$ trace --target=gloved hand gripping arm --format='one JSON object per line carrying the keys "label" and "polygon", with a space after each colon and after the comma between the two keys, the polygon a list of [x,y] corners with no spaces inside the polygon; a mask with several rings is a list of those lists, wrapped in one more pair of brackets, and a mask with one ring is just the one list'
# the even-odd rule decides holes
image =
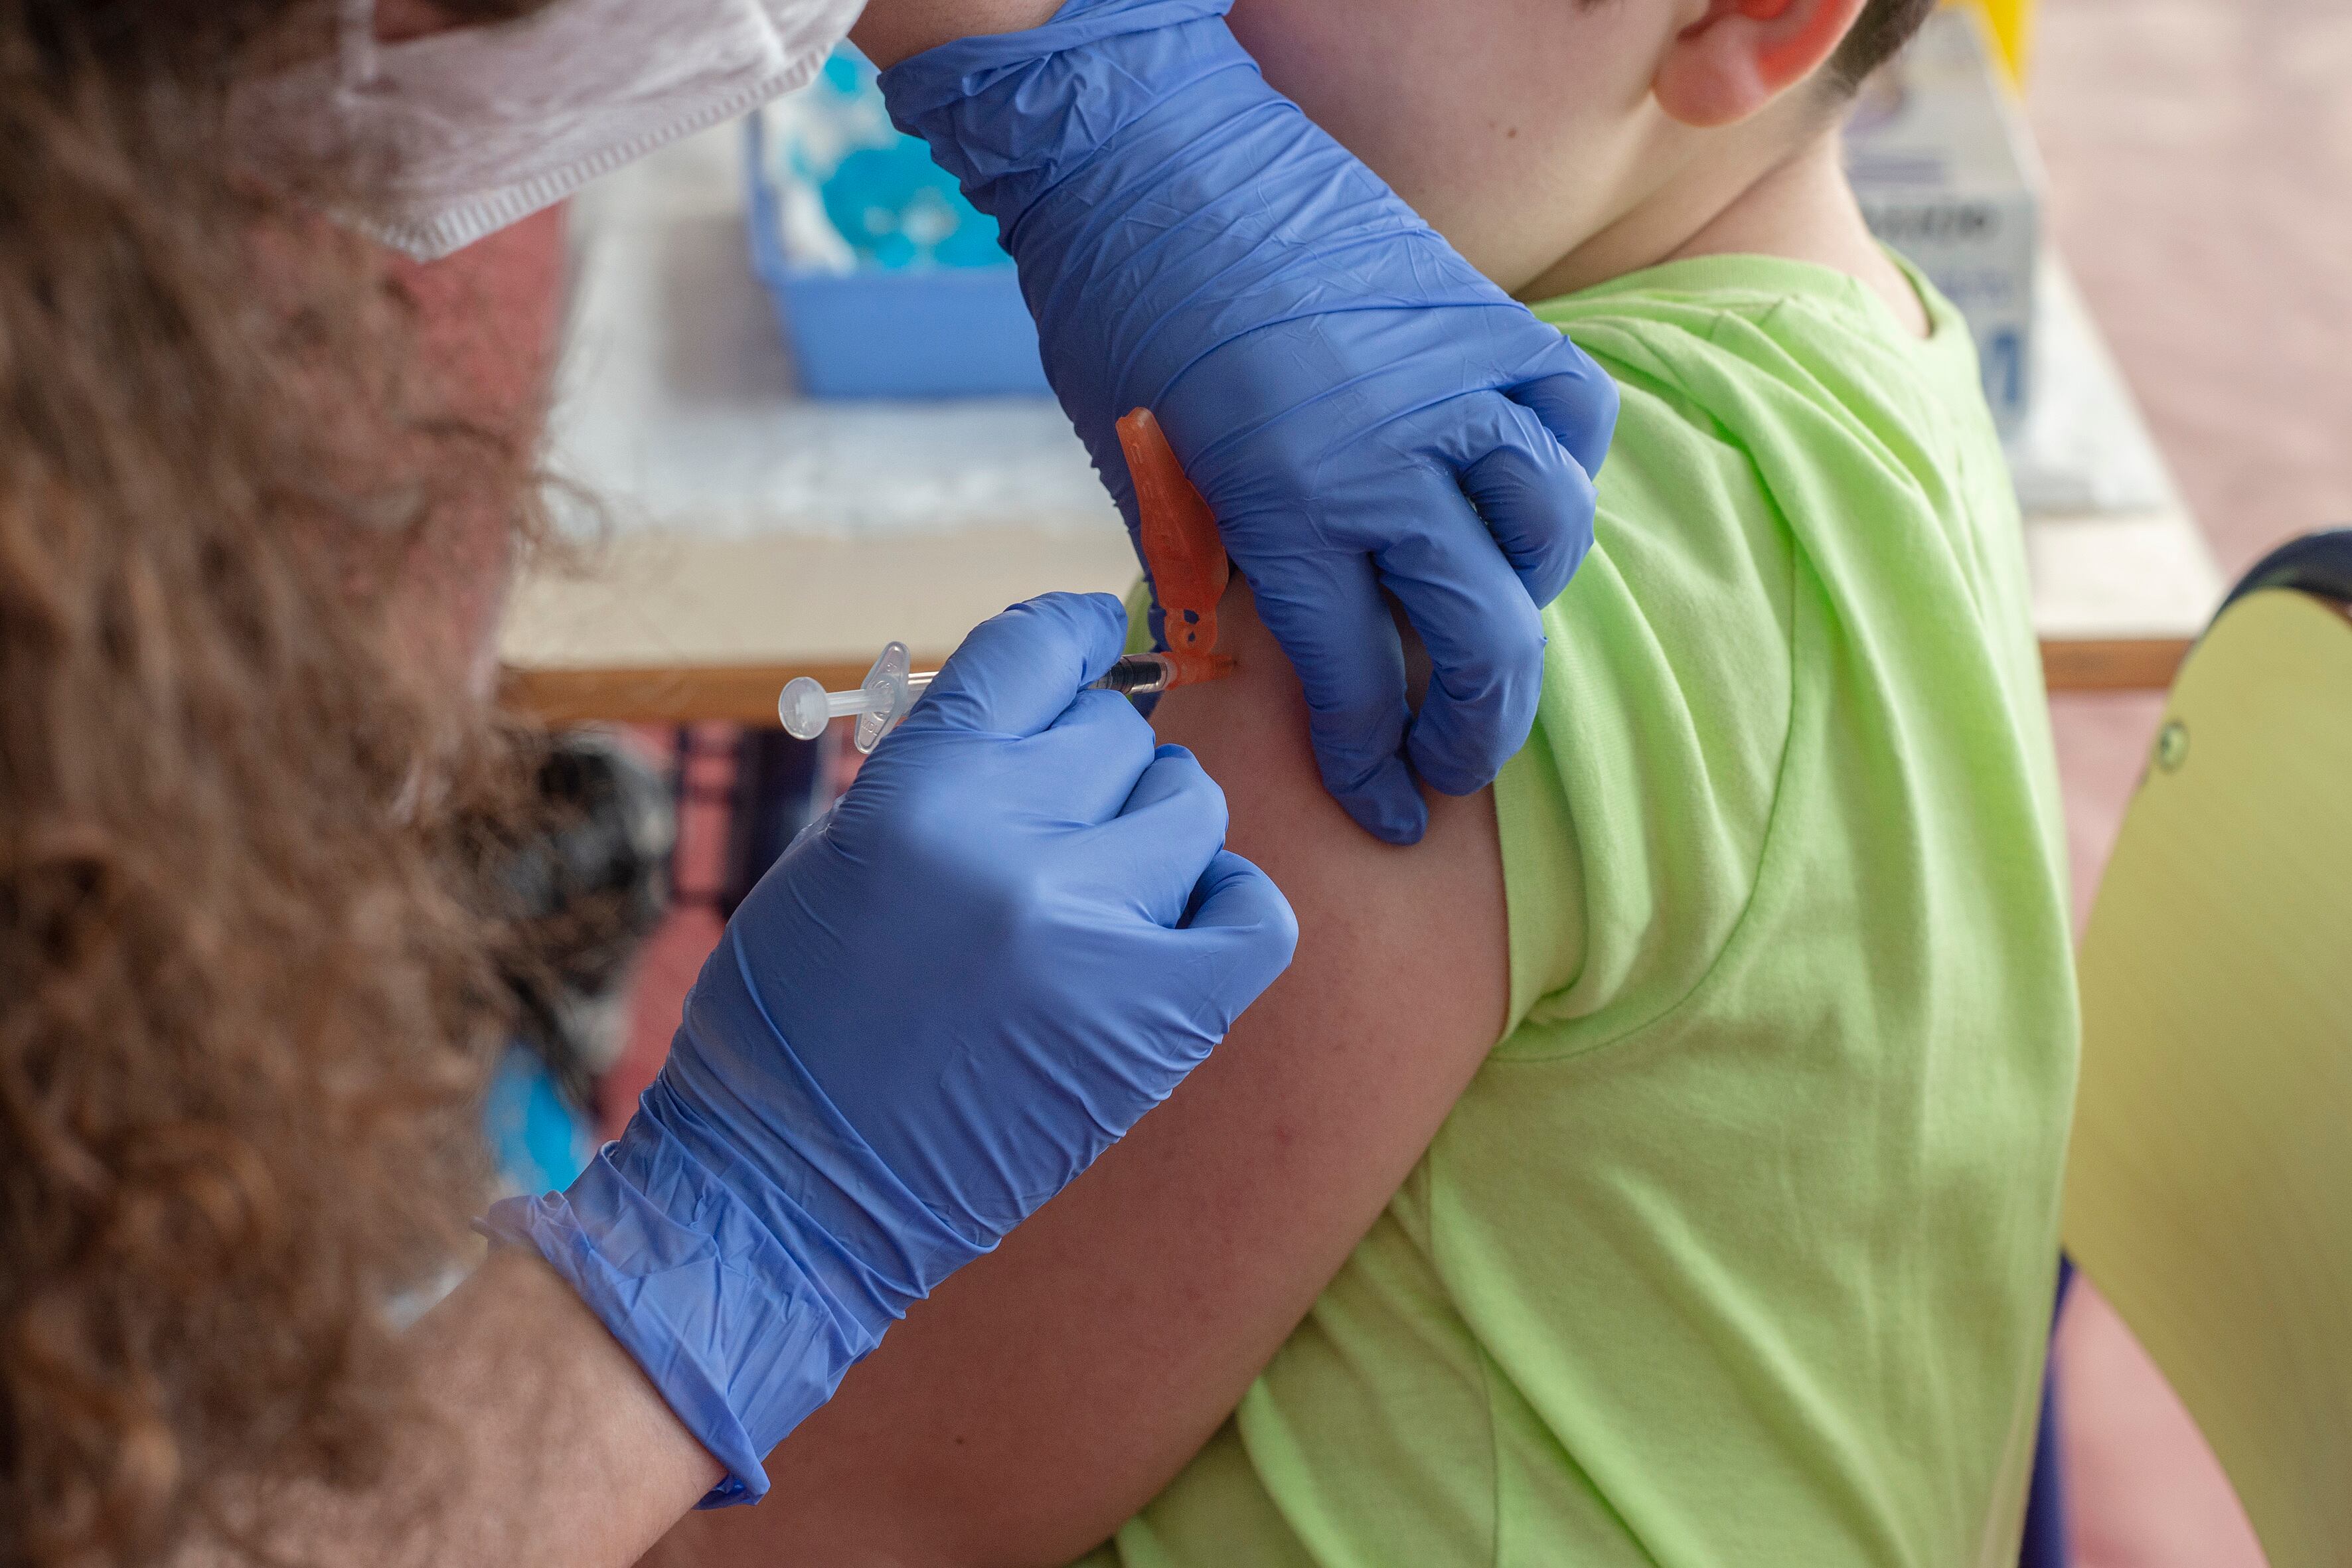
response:
{"label": "gloved hand gripping arm", "polygon": [[498,1205],[486,1227],[543,1254],[638,1362],[683,1423],[730,1473],[705,1505],[756,1499],[766,1488],[761,1460],[908,1307],[1040,1206],[1171,1090],[1288,961],[1296,932],[1287,904],[1260,871],[1223,850],[1224,799],[1186,752],[1160,747],[1124,698],[1080,689],[1120,653],[1125,616],[1108,596],[1054,595],[1016,607],[977,629],[832,812],[796,840],[740,907],[693,989],[667,1064],[625,1132],[565,1194]]}
{"label": "gloved hand gripping arm", "polygon": [[[1575,348],[1477,273],[1360,163],[1265,82],[1222,18],[1231,0],[1071,0],[1043,27],[949,43],[894,65],[881,79],[892,112],[998,221],[1040,331],[1047,374],[1130,526],[1137,516],[1113,422],[1137,405],[1151,406],[1213,511],[1264,618],[1298,668],[1324,783],[1364,826],[1391,842],[1417,841],[1427,819],[1412,774],[1452,795],[1482,788],[1526,739],[1536,709],[1544,640],[1537,611],[1562,590],[1590,545],[1596,471],[1615,420],[1614,385]],[[1433,658],[1433,687],[1408,740],[1404,662],[1381,588],[1399,600]]]}

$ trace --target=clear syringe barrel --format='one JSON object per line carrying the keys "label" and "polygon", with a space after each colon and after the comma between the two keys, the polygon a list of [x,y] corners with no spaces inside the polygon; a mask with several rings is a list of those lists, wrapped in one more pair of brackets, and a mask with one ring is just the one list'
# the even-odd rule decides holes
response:
{"label": "clear syringe barrel", "polygon": [[[870,683],[863,688],[828,692],[818,680],[803,675],[786,683],[778,699],[778,714],[787,732],[803,741],[819,738],[832,720],[877,714],[895,705],[888,682]],[[1110,690],[1132,697],[1156,694],[1181,683],[1176,657],[1156,652],[1123,656],[1087,689]],[[911,672],[904,678],[905,696],[891,717],[897,719],[927,689],[938,672]]]}

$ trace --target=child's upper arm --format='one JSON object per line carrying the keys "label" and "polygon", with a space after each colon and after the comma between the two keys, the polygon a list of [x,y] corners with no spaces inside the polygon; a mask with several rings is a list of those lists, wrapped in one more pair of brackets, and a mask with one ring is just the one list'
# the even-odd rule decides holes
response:
{"label": "child's upper arm", "polygon": [[1433,797],[1429,836],[1410,850],[1381,845],[1354,826],[1322,789],[1308,747],[1299,689],[1237,579],[1221,644],[1243,661],[1233,679],[1169,695],[1156,718],[1164,740],[1189,745],[1230,794],[1232,847],[1263,865],[1295,903],[1301,929],[1297,961],[1205,1065],[1069,1191],[917,1310],[770,1460],[775,1492],[761,1508],[698,1516],[681,1530],[697,1562],[774,1561],[990,1563],[1067,1560],[1101,1540],[1166,1483],[1223,1419],[1396,1191],[1503,1029],[1508,984],[1504,894],[1491,796]]}

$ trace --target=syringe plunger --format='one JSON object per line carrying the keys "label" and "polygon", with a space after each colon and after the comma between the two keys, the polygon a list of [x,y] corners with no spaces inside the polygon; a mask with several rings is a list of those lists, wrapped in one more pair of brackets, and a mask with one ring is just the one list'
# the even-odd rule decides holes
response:
{"label": "syringe plunger", "polygon": [[[779,697],[778,713],[787,732],[800,740],[814,740],[821,736],[831,721],[880,711],[885,704],[885,697],[867,688],[829,692],[814,678],[801,676],[787,682]],[[909,701],[927,689],[935,672],[919,672],[906,678]]]}

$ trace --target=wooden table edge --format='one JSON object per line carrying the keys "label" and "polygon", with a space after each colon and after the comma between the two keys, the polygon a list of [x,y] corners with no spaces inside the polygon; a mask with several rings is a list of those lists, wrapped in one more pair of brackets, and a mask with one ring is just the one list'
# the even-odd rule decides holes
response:
{"label": "wooden table edge", "polygon": [[2163,691],[2168,689],[2197,638],[2191,637],[2104,638],[2042,638],[2041,648],[2046,688],[2053,692],[2092,692]]}
{"label": "wooden table edge", "polygon": [[[659,724],[718,721],[772,728],[777,726],[776,696],[786,679],[811,675],[831,689],[853,688],[863,679],[867,664],[861,662],[656,668],[508,668],[501,675],[501,697],[510,706],[551,725],[594,721]],[[2053,691],[2129,691],[2167,689],[2195,639],[2187,637],[2043,638],[2041,647],[2046,684]],[[916,668],[936,668],[944,651],[917,650]]]}

